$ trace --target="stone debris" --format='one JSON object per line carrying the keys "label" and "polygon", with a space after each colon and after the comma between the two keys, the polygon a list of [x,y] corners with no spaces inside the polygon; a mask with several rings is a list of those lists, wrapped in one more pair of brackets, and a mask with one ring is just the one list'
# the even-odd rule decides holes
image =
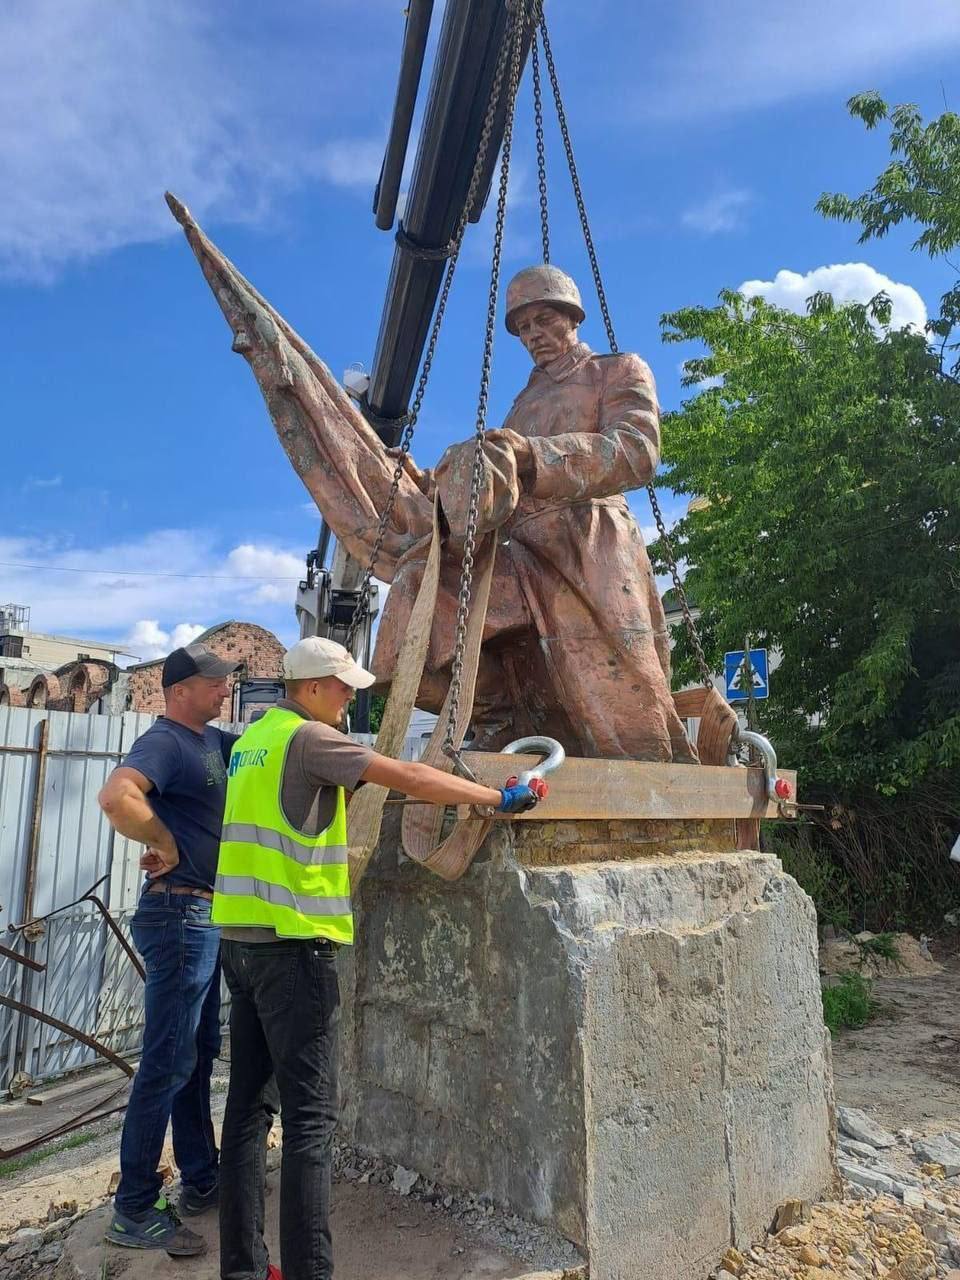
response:
{"label": "stone debris", "polygon": [[398,1165],[394,1172],[391,1184],[392,1189],[402,1196],[408,1196],[416,1183],[419,1176],[415,1171],[407,1169],[402,1166]]}
{"label": "stone debris", "polygon": [[[960,1280],[960,1168],[951,1173],[960,1157],[960,1132],[921,1137],[902,1129],[890,1145],[889,1134],[860,1112],[841,1109],[838,1165],[844,1180],[842,1199],[811,1205],[793,1199],[779,1206],[768,1234],[748,1250],[730,1250],[713,1274],[713,1280]],[[863,1140],[868,1131],[882,1143]]]}
{"label": "stone debris", "polygon": [[914,1142],[913,1149],[919,1159],[928,1164],[941,1165],[947,1178],[960,1174],[960,1134],[952,1133],[944,1133],[935,1137],[920,1139]]}
{"label": "stone debris", "polygon": [[848,1138],[872,1148],[883,1149],[895,1146],[897,1142],[896,1136],[885,1130],[861,1110],[842,1106],[837,1108],[838,1126],[840,1132]]}
{"label": "stone debris", "polygon": [[[549,1274],[573,1280],[585,1275],[582,1258],[573,1244],[547,1229],[513,1214],[499,1210],[488,1197],[444,1186],[414,1171],[344,1143],[334,1142],[333,1177],[342,1181],[386,1186],[399,1195],[411,1197],[431,1206],[438,1212],[448,1214],[465,1227],[476,1233],[480,1243],[516,1256]],[[270,1151],[268,1158],[280,1153]],[[0,1268],[0,1280],[5,1279]]]}

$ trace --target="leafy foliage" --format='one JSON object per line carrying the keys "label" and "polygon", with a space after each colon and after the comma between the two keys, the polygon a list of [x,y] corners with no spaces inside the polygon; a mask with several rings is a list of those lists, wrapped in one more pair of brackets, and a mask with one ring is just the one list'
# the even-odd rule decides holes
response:
{"label": "leafy foliage", "polygon": [[[916,106],[904,103],[891,109],[878,93],[871,91],[852,97],[847,108],[871,129],[888,120],[890,127],[890,147],[893,158],[870,190],[857,197],[825,193],[817,203],[817,209],[826,216],[861,224],[860,243],[882,237],[902,222],[911,222],[922,228],[912,247],[934,256],[946,256],[960,245],[960,116],[949,111],[925,125]],[[950,334],[960,322],[960,279],[942,298],[940,316],[930,324],[931,332],[941,337],[945,348]]]}
{"label": "leafy foliage", "polygon": [[[838,308],[827,294],[811,298],[808,315],[796,315],[728,290],[715,308],[690,307],[664,317],[666,342],[702,342],[708,354],[687,363],[687,384],[719,376],[723,382],[692,397],[664,425],[666,466],[658,484],[709,500],[684,516],[676,530],[689,590],[699,605],[705,648],[718,668],[724,651],[742,646],[744,635],[783,654],[764,711],[765,722],[789,758],[832,787],[866,786],[892,796],[934,772],[960,767],[960,508],[960,387],[940,375],[938,360],[921,334],[889,330],[889,301]],[[694,676],[686,637],[678,635],[678,677]]]}
{"label": "leafy foliage", "polygon": [[878,1010],[878,1003],[873,997],[871,983],[858,972],[842,975],[834,984],[823,987],[822,994],[824,1020],[831,1033],[835,1036],[842,1028],[859,1029],[866,1025]]}
{"label": "leafy foliage", "polygon": [[[839,922],[857,916],[884,926],[924,918],[958,895],[945,853],[960,824],[960,380],[942,366],[951,335],[960,320],[960,280],[924,334],[892,328],[890,300],[881,293],[867,305],[837,305],[829,295],[813,295],[803,316],[724,290],[716,307],[686,307],[662,318],[666,343],[696,343],[704,354],[686,362],[685,385],[697,390],[665,423],[663,487],[698,498],[675,529],[689,596],[697,603],[707,658],[719,670],[724,650],[742,648],[745,636],[782,654],[761,719],[786,761],[800,768],[805,799],[829,805],[815,828],[793,829],[784,836],[820,907]],[[960,118],[949,112],[925,126],[915,106],[888,107],[879,95],[867,92],[850,101],[850,110],[871,128],[889,121],[892,160],[871,189],[859,197],[824,195],[817,206],[822,214],[862,224],[861,241],[884,235],[903,221],[917,226],[916,250],[943,256],[960,245]],[[688,639],[678,627],[675,670],[679,684],[696,677]],[[666,568],[657,543],[649,549],[658,571]]]}

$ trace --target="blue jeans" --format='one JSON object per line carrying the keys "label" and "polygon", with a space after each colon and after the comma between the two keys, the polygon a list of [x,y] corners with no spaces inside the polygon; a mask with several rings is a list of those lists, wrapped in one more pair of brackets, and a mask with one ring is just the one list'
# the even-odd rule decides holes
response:
{"label": "blue jeans", "polygon": [[127,1215],[141,1215],[159,1198],[163,1182],[158,1170],[168,1123],[172,1122],[174,1153],[184,1184],[205,1193],[218,1182],[218,1156],[210,1111],[210,1083],[213,1062],[220,1050],[220,930],[210,923],[211,903],[199,897],[144,892],[131,923],[131,935],[146,969],[143,1053],[133,1082],[123,1128],[120,1153],[121,1177],[115,1199],[116,1208]]}

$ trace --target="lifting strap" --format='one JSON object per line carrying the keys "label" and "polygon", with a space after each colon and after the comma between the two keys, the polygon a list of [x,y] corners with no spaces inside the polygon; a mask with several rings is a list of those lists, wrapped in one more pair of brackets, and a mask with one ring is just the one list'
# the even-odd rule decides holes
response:
{"label": "lifting strap", "polygon": [[[421,585],[410,617],[376,743],[377,752],[397,758],[405,738],[424,670],[438,593],[443,539],[440,529],[439,497],[435,498],[432,536]],[[409,857],[446,879],[456,880],[467,870],[490,827],[490,820],[478,817],[459,819],[445,841],[440,839],[446,808],[429,804],[405,805],[401,827],[403,847]],[[488,533],[479,547],[481,568],[475,580],[475,594],[466,634],[455,744],[460,747],[472,714],[483,629],[485,624],[495,561],[496,538]],[[347,819],[351,886],[355,891],[379,841],[381,820],[389,789],[368,783],[354,793],[349,803]],[[454,763],[444,752],[450,691],[421,760],[441,770],[452,771]]]}

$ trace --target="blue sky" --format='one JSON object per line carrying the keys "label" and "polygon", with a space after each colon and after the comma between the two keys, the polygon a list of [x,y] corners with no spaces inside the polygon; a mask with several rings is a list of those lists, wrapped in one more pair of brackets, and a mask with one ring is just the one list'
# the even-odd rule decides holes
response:
{"label": "blue sky", "polygon": [[[371,200],[392,105],[403,25],[403,0],[278,0],[269,7],[217,0],[11,0],[0,13],[0,284],[2,459],[0,486],[0,600],[31,605],[35,629],[109,638],[148,658],[227,616],[255,620],[292,639],[294,583],[318,525],[307,494],[286,462],[246,363],[231,353],[227,327],[162,196],[169,186],[222,248],[337,373],[372,356],[393,240],[373,226]],[[845,113],[846,98],[868,87],[933,115],[960,102],[960,9],[941,0],[809,0],[804,5],[770,6],[755,0],[686,0],[682,3],[548,0],[547,12],[588,203],[621,347],[639,351],[653,366],[665,408],[679,405],[682,350],[660,344],[659,315],[748,282],[785,306],[824,286],[852,298],[892,287],[902,321],[922,322],[950,281],[949,267],[911,253],[909,231],[860,247],[853,228],[823,221],[812,208],[822,190],[861,191],[887,160],[885,134],[868,134]],[[424,466],[471,430],[475,410],[490,238],[489,217],[464,252],[414,453]],[[504,273],[536,259],[539,228],[529,84],[521,95]],[[579,277],[589,312],[582,336],[599,350],[603,340],[555,126],[548,129],[554,260]],[[495,426],[528,375],[527,356],[499,329],[490,423]],[[643,497],[634,504],[642,526],[652,522]]]}

